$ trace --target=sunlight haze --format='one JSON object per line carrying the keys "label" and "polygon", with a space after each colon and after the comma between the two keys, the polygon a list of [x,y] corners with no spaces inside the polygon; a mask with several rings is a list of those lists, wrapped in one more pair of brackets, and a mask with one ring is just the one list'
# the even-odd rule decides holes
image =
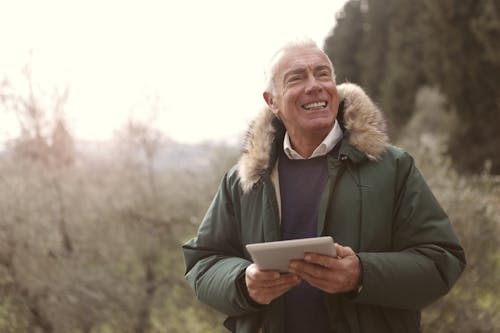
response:
{"label": "sunlight haze", "polygon": [[[49,93],[56,86],[62,90],[66,84],[71,92],[65,109],[71,130],[77,138],[101,140],[111,138],[115,130],[121,127],[127,118],[154,119],[155,126],[163,130],[166,136],[182,142],[237,140],[245,130],[250,120],[262,106],[263,74],[267,60],[284,41],[309,35],[321,46],[334,25],[336,13],[346,1],[311,0],[306,2],[274,1],[107,1],[53,1],[0,1],[0,37],[2,41],[0,56],[0,80],[7,76],[19,89],[26,85],[21,74],[24,66],[30,62],[34,82]],[[13,114],[0,108],[0,139],[15,136],[18,127]],[[150,111],[154,105],[156,116]]]}

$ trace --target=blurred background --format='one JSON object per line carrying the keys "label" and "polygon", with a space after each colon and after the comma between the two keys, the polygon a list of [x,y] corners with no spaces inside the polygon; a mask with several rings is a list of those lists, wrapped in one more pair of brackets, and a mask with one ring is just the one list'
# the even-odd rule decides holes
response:
{"label": "blurred background", "polygon": [[447,212],[465,248],[468,261],[466,271],[450,294],[423,311],[423,332],[500,332],[500,35],[500,3],[496,0],[375,0],[309,1],[292,5],[286,1],[240,3],[228,0],[167,2],[161,1],[0,1],[0,332],[95,333],[223,332],[223,316],[198,302],[185,281],[180,244],[193,237],[223,175],[237,160],[248,123],[262,106],[265,62],[284,41],[301,36],[313,37],[332,59],[338,81],[359,83],[384,111],[388,120],[392,142],[409,151]]}

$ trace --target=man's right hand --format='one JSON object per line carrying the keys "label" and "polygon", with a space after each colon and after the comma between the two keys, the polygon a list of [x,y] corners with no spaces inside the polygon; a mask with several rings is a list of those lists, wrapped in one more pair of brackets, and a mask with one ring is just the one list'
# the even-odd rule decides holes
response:
{"label": "man's right hand", "polygon": [[256,302],[260,304],[268,304],[273,300],[282,295],[291,288],[300,283],[300,279],[297,275],[288,273],[282,274],[276,271],[265,271],[259,270],[256,264],[252,264],[246,268],[245,275],[245,280],[249,295]]}

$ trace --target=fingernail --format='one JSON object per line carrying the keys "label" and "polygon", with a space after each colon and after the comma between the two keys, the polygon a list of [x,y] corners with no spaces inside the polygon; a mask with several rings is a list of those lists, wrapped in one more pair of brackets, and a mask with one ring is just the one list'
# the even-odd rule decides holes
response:
{"label": "fingernail", "polygon": [[306,255],[304,258],[305,261],[311,261],[311,256],[310,255]]}

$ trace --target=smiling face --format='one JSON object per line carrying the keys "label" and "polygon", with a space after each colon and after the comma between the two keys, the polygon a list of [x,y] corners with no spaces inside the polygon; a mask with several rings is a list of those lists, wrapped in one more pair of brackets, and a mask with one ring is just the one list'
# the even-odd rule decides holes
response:
{"label": "smiling face", "polygon": [[273,67],[272,88],[264,93],[264,98],[270,108],[283,122],[293,143],[302,140],[317,141],[321,142],[332,129],[337,115],[339,100],[332,66],[325,53],[317,47],[312,45],[305,45],[286,49],[279,54]]}

